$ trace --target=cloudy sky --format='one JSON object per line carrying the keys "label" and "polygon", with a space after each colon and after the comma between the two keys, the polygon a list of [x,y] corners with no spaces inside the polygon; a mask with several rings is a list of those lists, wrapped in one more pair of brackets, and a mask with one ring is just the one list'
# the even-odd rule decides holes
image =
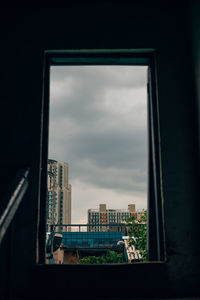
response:
{"label": "cloudy sky", "polygon": [[49,158],[69,163],[69,182],[72,186],[72,223],[87,223],[87,208],[97,209],[100,203],[106,203],[108,208],[119,208],[126,209],[128,204],[135,203],[137,208],[146,208],[147,204],[147,100],[146,79],[147,67],[141,66],[52,66],[51,71],[50,94],[50,119],[49,142]]}

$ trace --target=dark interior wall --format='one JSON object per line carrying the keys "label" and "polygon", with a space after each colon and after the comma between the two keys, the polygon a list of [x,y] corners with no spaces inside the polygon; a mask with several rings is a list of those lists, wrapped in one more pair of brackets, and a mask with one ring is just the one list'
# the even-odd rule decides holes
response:
{"label": "dark interior wall", "polygon": [[[192,46],[193,62],[194,71],[195,83],[195,93],[197,101],[198,121],[198,129],[200,134],[200,83],[200,37],[199,39],[200,33],[200,2],[196,0],[194,0],[191,9],[191,16],[190,14],[191,20],[191,42]],[[199,150],[200,148],[200,138],[199,140]]]}
{"label": "dark interior wall", "polygon": [[[53,49],[99,49],[154,48],[156,52],[158,95],[161,147],[164,220],[165,230],[167,260],[166,264],[167,278],[165,286],[178,294],[195,293],[198,289],[200,271],[198,267],[200,255],[197,238],[200,234],[198,215],[198,205],[197,124],[193,86],[193,72],[191,64],[190,43],[188,27],[188,5],[183,1],[180,8],[179,0],[171,4],[167,3],[158,4],[153,1],[72,1],[64,5],[63,3],[38,5],[30,4],[18,4],[2,5],[1,10],[0,26],[1,34],[1,113],[1,135],[2,155],[0,159],[1,170],[0,177],[0,191],[1,197],[6,190],[9,182],[19,168],[26,166],[31,166],[30,188],[25,201],[18,213],[15,223],[15,232],[13,240],[12,269],[14,289],[20,293],[28,284],[30,266],[34,266],[37,256],[36,250],[39,204],[38,206],[40,163],[41,126],[44,50]],[[194,34],[195,47],[199,46],[198,33]],[[196,58],[200,57],[196,50]]]}

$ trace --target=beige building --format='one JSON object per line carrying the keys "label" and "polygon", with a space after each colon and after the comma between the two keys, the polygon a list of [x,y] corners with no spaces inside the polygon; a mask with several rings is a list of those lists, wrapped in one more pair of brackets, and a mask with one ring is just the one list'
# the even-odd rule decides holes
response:
{"label": "beige building", "polygon": [[100,204],[98,209],[88,209],[88,224],[92,226],[89,226],[89,231],[106,231],[110,229],[110,227],[101,226],[97,226],[97,224],[104,224],[102,225],[111,224],[122,224],[126,222],[131,215],[137,215],[136,209],[135,208],[135,204],[130,204],[128,205],[128,209],[108,209],[106,208],[106,204]]}
{"label": "beige building", "polygon": [[[69,167],[67,163],[61,163],[54,160],[48,159],[48,188],[47,211],[47,225],[60,224],[71,224],[71,186],[68,182],[68,173]],[[65,227],[59,226],[61,227],[56,227],[56,231],[65,231]]]}

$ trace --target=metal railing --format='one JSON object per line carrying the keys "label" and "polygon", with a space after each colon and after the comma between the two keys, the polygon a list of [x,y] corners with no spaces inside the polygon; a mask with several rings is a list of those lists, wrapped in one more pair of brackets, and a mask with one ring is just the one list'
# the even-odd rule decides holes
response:
{"label": "metal railing", "polygon": [[121,232],[125,231],[128,226],[124,223],[112,223],[104,224],[100,223],[96,224],[91,223],[87,224],[57,224],[49,225],[50,229],[50,232],[55,231],[58,229],[57,231],[70,232],[100,232],[104,231],[109,232]]}
{"label": "metal railing", "polygon": [[12,221],[23,198],[27,190],[29,184],[28,179],[28,175],[30,171],[30,168],[26,168],[19,171],[11,183],[7,194],[5,197],[5,203],[8,203],[4,211],[0,217],[0,245],[2,241],[6,233],[8,228]]}

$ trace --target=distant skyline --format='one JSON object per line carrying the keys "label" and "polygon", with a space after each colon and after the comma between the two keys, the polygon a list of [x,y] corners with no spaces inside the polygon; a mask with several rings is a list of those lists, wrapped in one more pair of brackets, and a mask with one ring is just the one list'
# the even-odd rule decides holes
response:
{"label": "distant skyline", "polygon": [[69,182],[72,186],[72,223],[87,223],[87,209],[93,209],[98,208],[100,203],[107,203],[107,208],[126,209],[129,204],[135,203],[137,208],[147,208],[147,90],[146,85],[147,67],[143,66],[52,66],[51,70],[50,91],[50,116],[49,139],[49,158],[69,163]]}

